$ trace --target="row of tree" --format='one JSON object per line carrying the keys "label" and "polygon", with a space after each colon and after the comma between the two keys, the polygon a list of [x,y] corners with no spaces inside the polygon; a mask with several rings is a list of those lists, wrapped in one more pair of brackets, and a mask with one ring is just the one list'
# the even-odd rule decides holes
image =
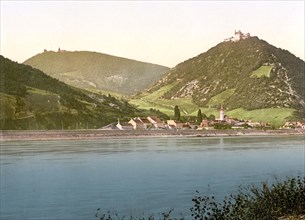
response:
{"label": "row of tree", "polygon": [[[202,121],[203,120],[215,120],[215,115],[212,114],[208,116],[206,114],[202,113],[201,109],[199,109],[197,115],[196,121],[199,125]],[[177,104],[174,108],[174,116],[175,120],[181,121],[185,120],[181,117],[179,106]]]}

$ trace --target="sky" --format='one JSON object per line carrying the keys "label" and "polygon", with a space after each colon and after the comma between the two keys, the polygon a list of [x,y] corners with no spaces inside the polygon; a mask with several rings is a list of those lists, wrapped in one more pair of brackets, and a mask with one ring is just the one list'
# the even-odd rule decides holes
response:
{"label": "sky", "polygon": [[189,1],[67,1],[24,1],[0,0],[1,7],[0,46],[0,54],[10,59],[21,63],[46,49],[55,51],[59,48],[71,51],[94,51],[127,58],[173,67],[179,63],[205,52],[227,38],[232,36],[235,30],[240,30],[245,33],[249,33],[260,38],[277,47],[288,50],[298,57],[304,60],[304,9],[304,0],[294,1]]}

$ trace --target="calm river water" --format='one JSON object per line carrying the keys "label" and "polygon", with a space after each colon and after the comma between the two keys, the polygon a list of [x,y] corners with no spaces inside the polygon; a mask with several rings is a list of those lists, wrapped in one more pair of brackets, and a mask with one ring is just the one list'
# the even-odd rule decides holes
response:
{"label": "calm river water", "polygon": [[236,193],[240,185],[245,186],[252,184],[259,184],[262,180],[275,181],[275,177],[283,179],[287,176],[304,175],[304,137],[246,137],[214,138],[162,138],[120,139],[85,141],[1,142],[1,182],[0,219],[6,220],[35,219],[62,219],[66,220],[82,219],[93,219],[97,209],[108,210],[116,210],[123,215],[155,214],[174,209],[174,213],[184,213],[185,217],[189,215],[189,209],[192,205],[192,199],[198,190],[201,195],[214,194],[220,199],[231,193]]}

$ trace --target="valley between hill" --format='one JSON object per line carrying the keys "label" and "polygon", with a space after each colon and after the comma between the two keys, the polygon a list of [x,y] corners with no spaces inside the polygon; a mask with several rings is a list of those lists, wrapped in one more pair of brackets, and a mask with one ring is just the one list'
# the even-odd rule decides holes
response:
{"label": "valley between hill", "polygon": [[45,51],[30,58],[23,63],[28,65],[18,64],[1,57],[1,92],[0,100],[2,104],[1,115],[2,129],[72,129],[97,128],[115,121],[119,118],[124,122],[138,116],[157,115],[164,119],[169,117],[174,119],[174,107],[179,107],[183,121],[195,122],[199,109],[206,116],[212,118],[218,118],[221,105],[227,117],[271,124],[274,128],[278,128],[288,121],[305,121],[305,62],[284,49],[278,48],[255,36],[245,35],[241,32],[235,32],[235,36],[220,43],[205,52],[178,64],[170,69],[166,67],[95,52],[81,51]]}

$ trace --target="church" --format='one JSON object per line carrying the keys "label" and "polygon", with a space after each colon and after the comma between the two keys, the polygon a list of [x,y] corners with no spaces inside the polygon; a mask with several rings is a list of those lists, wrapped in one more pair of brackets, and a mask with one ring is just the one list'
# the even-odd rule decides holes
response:
{"label": "church", "polygon": [[222,104],[219,111],[219,117],[214,120],[218,122],[218,123],[221,122],[225,122],[226,121],[225,118],[225,114],[224,109]]}

